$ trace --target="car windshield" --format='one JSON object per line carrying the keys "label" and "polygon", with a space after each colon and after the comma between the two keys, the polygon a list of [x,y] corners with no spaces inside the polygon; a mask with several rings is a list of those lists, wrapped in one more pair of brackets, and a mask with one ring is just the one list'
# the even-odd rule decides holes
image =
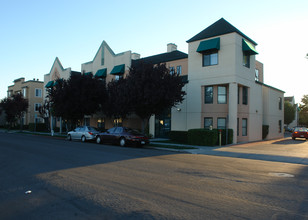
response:
{"label": "car windshield", "polygon": [[296,127],[294,131],[302,132],[306,132],[307,130],[307,128],[305,127],[297,127],[297,129]]}

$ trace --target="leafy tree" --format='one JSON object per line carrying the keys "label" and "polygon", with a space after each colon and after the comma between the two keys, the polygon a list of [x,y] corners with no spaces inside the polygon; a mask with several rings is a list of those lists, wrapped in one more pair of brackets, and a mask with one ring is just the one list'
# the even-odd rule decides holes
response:
{"label": "leafy tree", "polygon": [[300,112],[299,113],[299,124],[304,126],[308,126],[308,95],[304,95],[302,99],[301,100],[302,104],[299,105]]}
{"label": "leafy tree", "polygon": [[112,81],[108,83],[107,88],[107,102],[103,111],[108,116],[115,119],[120,119],[120,117],[123,121],[130,112],[131,112],[131,107],[129,101],[131,100],[127,91],[127,79],[121,78],[118,80],[112,80]]}
{"label": "leafy tree", "polygon": [[284,121],[286,125],[289,125],[295,118],[295,110],[296,112],[295,108],[290,102],[286,101],[285,103],[284,101]]}
{"label": "leafy tree", "polygon": [[17,119],[20,119],[20,125],[22,130],[22,118],[24,113],[26,112],[29,105],[27,99],[24,99],[23,95],[19,93],[18,93],[16,94],[15,94],[11,97],[5,98],[0,102],[0,106],[4,111],[6,115],[6,119],[9,124],[10,127],[15,123]]}
{"label": "leafy tree", "polygon": [[127,83],[126,93],[129,100],[129,105],[130,111],[135,113],[143,120],[142,126],[143,133],[147,124],[151,115],[156,114],[160,114],[165,110],[175,106],[183,101],[186,94],[182,89],[185,84],[182,82],[182,78],[175,72],[171,73],[165,64],[155,64],[147,63],[143,62],[138,65],[132,66],[129,71],[129,74],[126,79]]}
{"label": "leafy tree", "polygon": [[48,130],[50,129],[49,125],[50,109],[50,102],[47,100],[45,100],[43,105],[39,107],[39,110],[38,108],[41,117],[44,118],[45,126],[46,124],[46,129]]}
{"label": "leafy tree", "polygon": [[78,121],[82,121],[85,115],[91,115],[103,108],[105,100],[106,94],[106,87],[104,81],[97,78],[93,78],[93,75],[77,74],[72,74],[68,80],[58,79],[55,86],[48,90],[48,97],[51,104],[50,106],[52,114],[55,116],[60,117],[69,121],[75,126]]}

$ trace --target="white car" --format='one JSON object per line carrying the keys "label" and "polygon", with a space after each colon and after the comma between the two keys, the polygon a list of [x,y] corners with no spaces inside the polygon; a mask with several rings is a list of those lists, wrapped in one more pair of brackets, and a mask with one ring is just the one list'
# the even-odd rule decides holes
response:
{"label": "white car", "polygon": [[97,134],[99,133],[94,127],[88,126],[81,126],[76,128],[72,131],[68,132],[67,139],[71,141],[72,140],[81,140],[83,142],[95,139]]}

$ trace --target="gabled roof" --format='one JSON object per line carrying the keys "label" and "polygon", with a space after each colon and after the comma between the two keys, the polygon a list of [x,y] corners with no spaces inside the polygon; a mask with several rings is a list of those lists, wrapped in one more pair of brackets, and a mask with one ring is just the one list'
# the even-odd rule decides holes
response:
{"label": "gabled roof", "polygon": [[188,58],[188,54],[182,52],[177,50],[174,51],[165,53],[164,53],[147,57],[136,60],[132,60],[132,65],[137,65],[142,62],[156,64],[160,63],[164,63],[176,60]]}
{"label": "gabled roof", "polygon": [[187,43],[209,38],[218,36],[235,32],[236,33],[237,33],[243,37],[248,40],[255,45],[257,45],[257,43],[255,42],[240,31],[223,18],[220,19],[199,33],[187,41]]}

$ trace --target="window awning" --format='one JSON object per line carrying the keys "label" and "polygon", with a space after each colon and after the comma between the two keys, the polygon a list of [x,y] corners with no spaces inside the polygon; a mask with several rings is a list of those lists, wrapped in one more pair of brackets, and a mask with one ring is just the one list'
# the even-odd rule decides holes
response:
{"label": "window awning", "polygon": [[125,70],[125,64],[121,64],[121,65],[114,66],[114,67],[110,73],[112,75],[119,75],[124,74]]}
{"label": "window awning", "polygon": [[101,69],[96,72],[95,77],[100,78],[105,78],[107,75],[107,68],[103,68],[105,69]]}
{"label": "window awning", "polygon": [[258,53],[255,48],[252,44],[243,39],[242,40],[242,50],[250,55],[254,55],[258,54]]}
{"label": "window awning", "polygon": [[213,39],[204,41],[200,42],[200,43],[197,49],[197,52],[201,53],[206,51],[215,49],[219,50],[220,48],[220,38],[215,38]]}
{"label": "window awning", "polygon": [[93,73],[91,72],[85,72],[84,75],[87,76],[91,75]]}
{"label": "window awning", "polygon": [[54,82],[53,81],[49,81],[46,85],[45,88],[50,88],[54,86]]}

